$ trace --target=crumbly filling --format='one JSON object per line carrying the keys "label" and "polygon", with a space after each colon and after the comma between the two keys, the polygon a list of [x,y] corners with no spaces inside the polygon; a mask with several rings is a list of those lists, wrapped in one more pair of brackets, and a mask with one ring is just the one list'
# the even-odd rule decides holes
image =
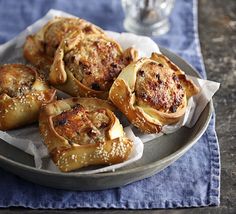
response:
{"label": "crumbly filling", "polygon": [[35,76],[33,71],[29,68],[23,65],[18,64],[12,65],[4,65],[0,67],[0,94],[4,94],[4,93],[11,97],[14,97],[21,96],[29,92],[35,80]]}
{"label": "crumbly filling", "polygon": [[73,108],[60,114],[53,118],[54,127],[57,133],[61,136],[67,139],[69,143],[82,145],[87,144],[92,144],[100,142],[105,142],[106,138],[105,134],[108,127],[110,123],[110,119],[106,113],[106,109],[101,109],[94,111],[90,111],[86,109],[82,105],[78,105]]}
{"label": "crumbly filling", "polygon": [[118,46],[115,42],[108,41],[102,37],[91,37],[87,36],[87,37],[83,39],[71,50],[65,54],[64,60],[66,65],[66,69],[70,70],[72,72],[76,79],[86,86],[94,90],[101,91],[108,91],[117,76],[118,76],[125,64],[122,58],[121,52]]}
{"label": "crumbly filling", "polygon": [[63,19],[52,24],[51,24],[45,32],[44,36],[44,40],[45,50],[46,54],[53,57],[55,53],[55,52],[63,38],[67,33],[75,31],[80,31],[86,34],[98,33],[103,32],[95,26],[86,21],[81,19],[65,18]]}
{"label": "crumbly filling", "polygon": [[182,103],[185,91],[181,85],[177,75],[176,75],[174,71],[160,63],[153,62],[149,62],[144,64],[137,73],[137,77],[135,86],[136,100],[138,105],[145,105],[153,107],[157,110],[169,113],[173,113],[177,111],[178,108]]}

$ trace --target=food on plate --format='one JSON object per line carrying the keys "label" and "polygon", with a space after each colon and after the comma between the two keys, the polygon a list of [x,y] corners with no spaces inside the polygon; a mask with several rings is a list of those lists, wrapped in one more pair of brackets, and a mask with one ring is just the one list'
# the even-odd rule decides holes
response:
{"label": "food on plate", "polygon": [[67,99],[55,101],[43,107],[40,114],[39,125],[41,134],[52,158],[54,162],[62,172],[67,172],[91,165],[107,165],[119,163],[125,161],[128,157],[132,150],[133,142],[126,137],[121,124],[112,111],[114,110],[114,106],[107,101],[102,100],[95,98],[69,98]]}
{"label": "food on plate", "polygon": [[105,35],[97,34],[93,34],[87,35],[74,32],[72,34],[65,36],[55,54],[54,62],[52,64],[49,76],[49,80],[52,85],[60,90],[73,96],[88,97],[95,97],[105,99],[107,98],[110,87],[123,68],[133,61],[137,59],[137,51],[132,48],[129,48],[123,51],[118,43]]}
{"label": "food on plate", "polygon": [[55,89],[50,89],[46,84],[39,76],[37,72],[34,68],[21,64],[6,64],[1,66],[0,67],[0,130],[7,130],[21,127],[21,126],[35,122],[38,120],[39,110],[42,105],[51,102],[55,97]]}
{"label": "food on plate", "polygon": [[159,133],[162,129],[163,125],[172,124],[178,122],[185,112],[189,98],[199,92],[199,88],[190,80],[188,80],[184,72],[166,57],[161,54],[153,53],[151,58],[142,58],[124,68],[118,77],[114,82],[109,93],[109,98],[117,108],[121,110],[133,125],[137,127],[141,131],[147,133]]}
{"label": "food on plate", "polygon": [[48,72],[52,63],[55,52],[61,41],[66,34],[70,32],[76,31],[87,35],[92,34],[104,34],[103,30],[87,21],[79,18],[56,17],[51,20],[39,30],[36,34],[28,36],[24,45],[24,49],[23,53],[25,58],[32,64],[38,68],[47,72]]}

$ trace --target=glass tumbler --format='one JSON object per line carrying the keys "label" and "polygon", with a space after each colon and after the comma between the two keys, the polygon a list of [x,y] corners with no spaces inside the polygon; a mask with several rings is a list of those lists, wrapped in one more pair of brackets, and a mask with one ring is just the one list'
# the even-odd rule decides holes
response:
{"label": "glass tumbler", "polygon": [[122,0],[122,6],[125,14],[124,27],[127,31],[139,34],[151,36],[159,35],[164,34],[168,32],[170,27],[169,20],[169,16],[171,12],[174,5],[175,0]]}

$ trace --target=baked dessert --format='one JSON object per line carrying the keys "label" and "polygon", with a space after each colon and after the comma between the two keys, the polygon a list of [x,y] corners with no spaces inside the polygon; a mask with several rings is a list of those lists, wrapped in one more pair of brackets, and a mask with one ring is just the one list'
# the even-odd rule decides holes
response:
{"label": "baked dessert", "polygon": [[17,128],[22,126],[28,124],[38,121],[39,110],[42,105],[51,102],[55,97],[55,89],[50,89],[45,83],[39,76],[37,72],[34,68],[20,64],[7,64],[0,66],[0,130],[7,130]]}
{"label": "baked dessert", "polygon": [[147,133],[157,133],[161,131],[163,125],[172,124],[176,123],[184,115],[187,105],[188,99],[199,92],[198,88],[192,81],[187,79],[185,73],[166,57],[161,54],[153,53],[150,59],[148,58],[142,58],[124,68],[111,87],[109,94],[109,99],[113,102],[116,107],[124,113],[131,123],[141,131]]}
{"label": "baked dessert", "polygon": [[87,35],[74,32],[64,38],[56,52],[53,64],[52,64],[49,76],[50,83],[60,90],[73,96],[88,97],[95,97],[105,99],[108,97],[108,92],[113,82],[123,68],[133,61],[137,59],[137,52],[132,48],[128,48],[123,52],[119,44],[105,35],[97,34],[93,34]]}
{"label": "baked dessert", "polygon": [[103,30],[96,26],[82,19],[78,18],[56,17],[50,21],[41,29],[34,35],[29,35],[26,39],[26,41],[24,45],[24,49],[23,53],[25,58],[32,64],[38,68],[47,72],[48,72],[52,63],[55,52],[61,41],[66,34],[73,31],[80,32],[86,34],[103,34]]}
{"label": "baked dessert", "polygon": [[51,103],[43,107],[40,114],[39,127],[45,143],[54,162],[62,172],[67,172],[91,165],[108,165],[122,162],[126,160],[131,152],[133,143],[125,135],[121,124],[112,111],[114,108],[109,102],[95,98],[68,98],[70,99],[59,100]]}

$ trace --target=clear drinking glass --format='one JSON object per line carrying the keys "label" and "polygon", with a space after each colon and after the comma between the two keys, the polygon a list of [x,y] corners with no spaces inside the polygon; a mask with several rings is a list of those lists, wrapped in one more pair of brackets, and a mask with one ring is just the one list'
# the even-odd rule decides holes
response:
{"label": "clear drinking glass", "polygon": [[127,31],[139,34],[152,36],[153,35],[159,35],[164,34],[168,32],[170,27],[169,20],[169,16],[171,12],[174,5],[175,0],[122,0],[122,4],[125,15],[124,26]]}

